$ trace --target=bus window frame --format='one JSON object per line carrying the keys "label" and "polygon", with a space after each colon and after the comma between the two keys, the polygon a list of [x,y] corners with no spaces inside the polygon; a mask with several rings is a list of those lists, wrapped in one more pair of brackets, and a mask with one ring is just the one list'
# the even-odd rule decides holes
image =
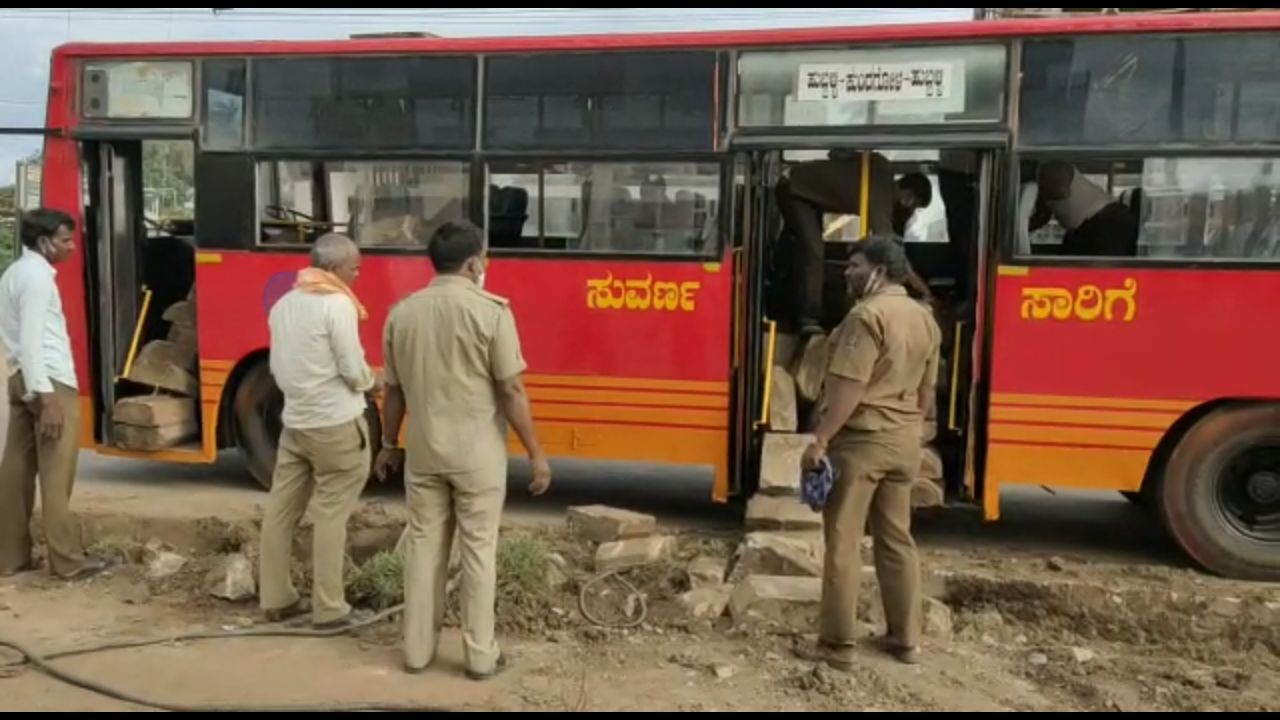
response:
{"label": "bus window frame", "polygon": [[[1065,33],[1058,36],[1042,36],[1014,40],[1008,60],[1009,84],[1006,101],[1011,143],[1005,170],[1008,178],[997,199],[1001,205],[994,214],[1002,230],[996,238],[993,265],[1028,269],[1037,267],[1107,269],[1111,268],[1258,271],[1275,271],[1280,268],[1280,259],[1225,258],[1216,260],[1138,257],[1127,258],[1107,257],[1097,258],[1051,255],[1023,256],[1016,254],[1016,233],[1019,197],[1021,189],[1021,167],[1024,160],[1050,155],[1065,162],[1173,158],[1213,157],[1218,158],[1264,158],[1274,154],[1280,162],[1280,142],[1248,145],[1238,142],[1206,141],[1202,143],[1179,143],[1141,142],[1107,145],[1077,144],[1036,144],[1023,142],[1022,124],[1023,78],[1026,44],[1042,40],[1066,37],[1093,37],[1092,33]],[[1205,34],[1199,32],[1156,33],[1154,34],[1183,37]],[[1139,36],[1145,33],[1131,31],[1123,34]],[[1269,31],[1248,31],[1266,35]]]}
{"label": "bus window frame", "polygon": [[[268,153],[250,153],[254,159],[255,205],[254,235],[249,250],[255,252],[294,254],[310,252],[310,243],[264,243],[260,241],[262,230],[262,212],[258,171],[263,163],[283,163],[294,162],[324,165],[342,163],[456,163],[466,167],[468,174],[468,193],[465,218],[481,227],[477,222],[483,201],[476,198],[476,173],[479,166],[474,152],[422,153],[407,155],[400,153],[360,153],[349,149],[340,152]],[[359,245],[361,254],[373,256],[426,256],[426,244],[401,246],[387,245]]]}
{"label": "bus window frame", "polygon": [[[122,128],[146,129],[162,126],[202,127],[201,120],[204,112],[203,83],[203,63],[206,58],[202,56],[166,55],[151,56],[88,56],[75,59],[73,67],[75,89],[71,99],[73,103],[73,114],[81,125],[108,126]],[[94,117],[85,114],[86,73],[90,67],[96,64],[125,65],[131,63],[184,63],[191,67],[192,92],[191,113],[182,118],[146,117],[126,118]]]}
{"label": "bus window frame", "polygon": [[1271,148],[1280,148],[1280,140],[1273,142],[1260,142],[1245,140],[1218,140],[1191,141],[1180,139],[1101,144],[1088,142],[1067,143],[1055,142],[1040,143],[1024,141],[1022,104],[1024,92],[1023,81],[1026,75],[1026,48],[1039,44],[1065,40],[1094,39],[1114,40],[1127,38],[1160,39],[1183,41],[1208,37],[1269,37],[1280,43],[1280,29],[1255,29],[1218,32],[1209,27],[1204,29],[1161,32],[1144,32],[1139,29],[1115,33],[1072,32],[1016,39],[1013,44],[1015,51],[1009,57],[1010,91],[1007,95],[1006,115],[1010,118],[1015,140],[1015,149],[1021,151],[1064,153],[1094,152],[1101,159],[1110,154],[1147,152],[1149,157],[1156,157],[1167,151],[1177,151],[1180,157],[1190,157],[1193,152],[1226,157],[1229,151],[1259,153]]}
{"label": "bus window frame", "polygon": [[[476,148],[486,155],[503,156],[558,152],[566,155],[631,153],[678,154],[699,154],[718,151],[721,139],[725,104],[728,100],[723,80],[734,55],[725,48],[709,46],[687,48],[618,49],[614,48],[594,48],[568,49],[545,52],[492,52],[479,54],[476,127]],[[656,55],[697,54],[710,55],[712,75],[709,125],[709,142],[704,146],[682,145],[664,148],[601,143],[599,135],[606,132],[603,126],[603,106],[591,104],[581,110],[587,142],[562,146],[544,143],[539,147],[517,145],[506,147],[500,142],[495,144],[489,133],[492,66],[492,62],[537,55],[552,57],[609,55],[631,57],[646,54]],[[601,98],[594,96],[584,96],[590,103]]]}
{"label": "bus window frame", "polygon": [[1223,258],[1099,257],[1095,258],[1059,255],[1024,256],[1016,254],[1016,235],[1018,200],[1021,184],[1021,166],[1023,161],[1042,159],[1048,156],[1069,163],[1077,161],[1122,161],[1164,159],[1218,158],[1265,159],[1273,157],[1280,164],[1280,145],[1252,147],[1227,146],[1164,147],[1127,145],[1122,147],[1098,148],[1082,146],[1067,148],[1020,147],[1009,154],[1009,177],[1017,181],[1008,182],[1000,201],[1006,205],[999,211],[1008,229],[998,240],[998,265],[1011,267],[1096,268],[1100,269],[1123,268],[1151,269],[1240,270],[1280,271],[1280,256],[1268,259],[1250,258]]}
{"label": "bus window frame", "polygon": [[318,143],[312,141],[311,149],[263,144],[260,137],[259,76],[261,65],[279,60],[312,60],[351,61],[389,58],[380,54],[331,53],[309,53],[258,55],[248,57],[248,76],[246,86],[246,148],[256,154],[302,155],[321,154],[332,155],[358,153],[363,156],[393,157],[412,153],[418,155],[454,155],[474,152],[476,129],[481,125],[483,114],[483,89],[479,78],[483,77],[484,55],[471,52],[429,53],[418,55],[397,56],[402,58],[465,59],[470,61],[470,95],[467,99],[471,105],[469,112],[470,135],[465,145],[461,142],[456,146],[407,146],[361,147],[354,145],[317,147]]}
{"label": "bus window frame", "polygon": [[[489,248],[489,254],[494,257],[509,258],[542,258],[547,259],[629,261],[663,263],[697,263],[718,262],[723,258],[727,241],[725,219],[730,217],[733,177],[733,154],[726,152],[681,153],[660,153],[648,154],[642,151],[573,153],[557,153],[553,151],[529,151],[525,152],[492,152],[478,154],[477,161],[480,165],[480,174],[473,175],[473,184],[479,177],[482,187],[487,184],[489,163],[518,163],[537,164],[545,173],[545,166],[558,163],[634,163],[638,164],[683,163],[714,164],[720,168],[718,181],[720,196],[715,217],[716,229],[711,242],[699,253],[653,253],[612,251],[602,252],[573,249],[523,248]],[[479,209],[480,227],[487,229],[488,213],[485,197],[480,197]]]}

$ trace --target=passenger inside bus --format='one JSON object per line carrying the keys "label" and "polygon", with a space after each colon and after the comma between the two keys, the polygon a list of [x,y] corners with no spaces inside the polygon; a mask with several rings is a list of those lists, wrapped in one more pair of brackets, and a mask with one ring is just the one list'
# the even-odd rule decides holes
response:
{"label": "passenger inside bus", "polygon": [[1029,232],[1034,232],[1054,220],[1065,230],[1060,247],[1051,248],[1055,255],[1082,257],[1133,257],[1137,255],[1140,224],[1140,215],[1090,180],[1069,163],[1058,161],[1049,161],[1041,164],[1036,173],[1037,196],[1036,209],[1030,220]]}
{"label": "passenger inside bus", "polygon": [[[801,335],[823,334],[824,319],[831,314],[824,306],[823,287],[826,280],[826,246],[822,218],[823,214],[858,215],[861,203],[861,154],[857,151],[839,149],[830,151],[827,159],[802,162],[786,170],[775,186],[775,193],[784,224],[785,254],[791,256],[790,291],[793,296],[795,323]],[[933,187],[928,178],[918,172],[905,174],[895,182],[892,165],[882,153],[871,153],[870,184],[868,191],[868,232],[903,236],[913,214],[932,203]],[[921,299],[929,299],[928,286],[913,272],[908,284],[913,295]]]}

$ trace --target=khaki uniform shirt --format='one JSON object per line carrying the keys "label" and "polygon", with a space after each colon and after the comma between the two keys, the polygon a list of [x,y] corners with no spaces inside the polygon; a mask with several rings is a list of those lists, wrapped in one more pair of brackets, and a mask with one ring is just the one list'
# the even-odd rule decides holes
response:
{"label": "khaki uniform shirt", "polygon": [[845,425],[845,430],[856,433],[881,433],[910,429],[917,432],[923,419],[919,404],[919,391],[931,392],[937,383],[941,333],[929,309],[909,297],[900,285],[879,291],[854,307],[831,336],[828,374],[864,383],[866,387],[863,398]]}
{"label": "khaki uniform shirt", "polygon": [[404,299],[391,310],[384,332],[384,371],[386,384],[400,387],[405,396],[408,418],[406,433],[406,470],[423,475],[470,472],[506,463],[507,424],[498,400],[497,383],[515,378],[526,369],[512,312],[506,299],[478,288],[470,279],[458,276],[439,276],[426,288]]}
{"label": "khaki uniform shirt", "polygon": [[[816,205],[825,212],[836,214],[859,214],[861,195],[861,157],[819,160],[800,163],[790,168],[788,174],[792,191],[795,195]],[[872,153],[868,202],[868,233],[886,235],[893,234],[893,214],[896,186],[891,164],[881,153]]]}

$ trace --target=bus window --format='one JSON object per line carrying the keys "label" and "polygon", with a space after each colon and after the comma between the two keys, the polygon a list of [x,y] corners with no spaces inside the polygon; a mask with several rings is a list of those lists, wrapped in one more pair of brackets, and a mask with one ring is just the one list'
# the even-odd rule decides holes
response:
{"label": "bus window", "polygon": [[476,59],[472,57],[430,56],[393,56],[385,57],[338,57],[266,58],[254,60],[252,90],[253,144],[260,148],[423,150],[428,149],[473,149],[475,138]]}
{"label": "bus window", "polygon": [[344,232],[363,247],[422,247],[444,221],[466,219],[469,196],[469,166],[465,163],[453,161],[385,162],[346,161],[322,163],[284,161],[259,164],[259,217],[263,244],[305,244],[328,232]]}
{"label": "bus window", "polygon": [[469,196],[469,166],[455,161],[424,162],[345,162],[325,164],[325,184],[331,220],[336,226],[349,228],[349,235],[362,247],[425,246],[432,234],[445,222],[466,219]]}
{"label": "bus window", "polygon": [[307,222],[319,219],[315,194],[314,164],[309,162],[290,161],[262,162],[258,167],[259,222],[261,227],[260,243],[272,245],[293,245],[305,243],[308,238]]}
{"label": "bus window", "polygon": [[594,253],[634,253],[676,255],[699,255],[715,250],[716,219],[719,209],[720,167],[717,163],[672,163],[570,162],[517,166],[494,164],[489,168],[489,234],[494,248],[532,248]]}
{"label": "bus window", "polygon": [[[1277,223],[1280,199],[1280,180],[1271,158],[1209,157],[1151,157],[1130,160],[1074,161],[1068,166],[1074,178],[1066,210],[1054,210],[1045,197],[1045,186],[1055,181],[1042,168],[1055,162],[1025,163],[1023,183],[1035,182],[1037,190],[1030,195],[1024,193],[1023,204],[1035,202],[1034,212],[1024,207],[1021,217],[1031,216],[1029,254],[1068,257],[1128,256],[1153,259],[1236,260],[1276,260],[1280,254],[1280,228]],[[1108,235],[1130,228],[1136,233],[1131,253],[1107,253]]]}
{"label": "bus window", "polygon": [[1192,36],[1146,35],[1104,35],[1030,40],[1024,44],[1019,119],[1019,143],[1044,147],[1133,145],[1169,143],[1274,142],[1280,107],[1280,90],[1275,79],[1280,72],[1280,44],[1275,33],[1228,34],[1208,33]]}
{"label": "bus window", "polygon": [[488,150],[571,149],[669,149],[710,151],[714,149],[717,87],[717,56],[712,51],[650,51],[489,56],[485,63],[485,103],[483,145]]}

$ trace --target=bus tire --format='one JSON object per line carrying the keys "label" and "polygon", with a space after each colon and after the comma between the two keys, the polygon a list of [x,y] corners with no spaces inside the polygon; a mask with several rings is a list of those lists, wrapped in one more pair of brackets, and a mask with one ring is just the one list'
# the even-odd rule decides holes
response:
{"label": "bus tire", "polygon": [[[283,407],[283,397],[270,373],[268,362],[264,360],[252,366],[237,385],[233,406],[236,424],[236,443],[254,480],[265,489],[271,489],[282,426],[280,418]],[[370,458],[375,457],[381,446],[382,433],[380,416],[375,403],[368,402],[365,413],[369,431]]]}
{"label": "bus tire", "polygon": [[1169,459],[1155,497],[1160,519],[1179,546],[1197,563],[1214,574],[1239,580],[1280,581],[1280,527],[1256,527],[1249,520],[1280,512],[1280,405],[1242,405],[1215,410],[1194,424],[1180,440]]}
{"label": "bus tire", "polygon": [[240,452],[253,479],[266,490],[271,488],[281,429],[280,419],[283,408],[283,396],[275,383],[266,360],[254,364],[245,374],[237,385],[233,401],[236,446]]}

